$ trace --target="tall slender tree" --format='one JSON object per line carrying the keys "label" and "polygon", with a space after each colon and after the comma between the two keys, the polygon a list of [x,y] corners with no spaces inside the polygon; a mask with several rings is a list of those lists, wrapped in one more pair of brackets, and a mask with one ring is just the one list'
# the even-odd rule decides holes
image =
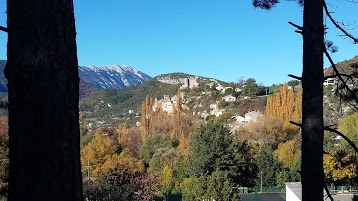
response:
{"label": "tall slender tree", "polygon": [[5,70],[5,75],[8,80],[9,98],[9,140],[10,176],[8,201],[40,200],[67,201],[74,201],[83,200],[82,193],[82,183],[80,167],[79,118],[78,100],[79,92],[79,84],[75,26],[72,0],[12,0],[7,2],[8,45],[7,54],[8,59]]}
{"label": "tall slender tree", "polygon": [[323,200],[324,173],[323,170],[323,137],[324,133],[323,120],[323,83],[324,81],[323,66],[324,36],[323,11],[323,5],[321,0],[307,0],[304,2],[303,25],[302,33],[303,37],[303,60],[302,83],[303,96],[302,97],[302,156],[301,171],[302,193],[302,201],[314,201]]}
{"label": "tall slender tree", "polygon": [[[301,33],[303,37],[303,66],[302,77],[290,75],[289,76],[302,80],[302,87],[303,91],[302,100],[302,124],[294,123],[302,128],[302,160],[301,169],[302,191],[302,201],[312,201],[323,200],[323,187],[326,187],[324,183],[323,162],[323,138],[324,130],[328,130],[336,133],[340,135],[350,142],[350,140],[335,130],[328,127],[324,127],[323,122],[323,89],[322,85],[324,80],[329,77],[324,77],[323,70],[323,54],[326,55],[332,66],[335,71],[335,75],[344,85],[343,87],[354,100],[358,102],[358,96],[348,86],[342,76],[338,71],[327,50],[336,51],[332,43],[325,43],[324,38],[325,28],[323,19],[325,14],[335,27],[341,31],[344,36],[350,39],[357,45],[358,39],[350,34],[335,21],[328,10],[325,0],[296,0],[299,4],[303,5],[303,27],[299,26],[290,22],[290,24],[297,28],[296,32]],[[253,6],[266,9],[270,9],[280,1],[277,0],[253,0]],[[352,146],[357,150],[356,146],[353,143]]]}

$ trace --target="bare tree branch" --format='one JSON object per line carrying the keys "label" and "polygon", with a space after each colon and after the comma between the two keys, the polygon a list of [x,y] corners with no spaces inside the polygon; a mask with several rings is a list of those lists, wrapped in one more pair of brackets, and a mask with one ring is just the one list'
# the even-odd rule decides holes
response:
{"label": "bare tree branch", "polygon": [[290,121],[290,123],[299,127],[303,127],[301,126],[303,125],[296,122]]}
{"label": "bare tree branch", "polygon": [[330,127],[325,126],[324,129],[325,130],[329,131],[336,134],[340,136],[345,140],[346,140],[351,147],[356,151],[354,152],[358,152],[358,148],[353,141],[352,141],[347,137],[343,134],[337,130]]}
{"label": "bare tree branch", "polygon": [[344,33],[344,35],[353,40],[354,44],[357,44],[358,43],[358,39],[356,38],[352,35],[339,25],[339,23],[335,20],[333,18],[331,15],[331,14],[328,10],[326,2],[323,0],[322,0],[324,9],[326,14],[329,18],[330,20],[335,26],[337,28]]}
{"label": "bare tree branch", "polygon": [[8,31],[8,29],[6,27],[0,26],[0,31],[2,31],[7,33]]}
{"label": "bare tree branch", "polygon": [[351,3],[358,4],[358,1],[350,0],[346,0],[346,1]]}
{"label": "bare tree branch", "polygon": [[301,77],[290,74],[288,76],[298,80],[302,80],[302,78]]}
{"label": "bare tree branch", "polygon": [[331,193],[330,193],[326,183],[324,182],[323,186],[327,194],[328,198],[330,198],[331,201],[335,201],[334,200],[332,196]]}
{"label": "bare tree branch", "polygon": [[289,21],[288,23],[293,26],[300,30],[303,30],[303,27],[293,23]]}

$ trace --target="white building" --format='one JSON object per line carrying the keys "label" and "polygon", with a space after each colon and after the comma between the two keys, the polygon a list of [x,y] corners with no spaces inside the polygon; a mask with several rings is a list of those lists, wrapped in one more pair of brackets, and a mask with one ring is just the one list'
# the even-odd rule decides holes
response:
{"label": "white building", "polygon": [[226,110],[224,109],[214,109],[216,110],[212,110],[210,113],[210,115],[215,115],[217,117],[221,116]]}
{"label": "white building", "polygon": [[228,96],[225,96],[221,99],[224,100],[226,102],[232,102],[236,101],[236,97],[235,97],[231,95],[226,95]]}
{"label": "white building", "polygon": [[216,90],[221,91],[224,89],[224,88],[225,87],[220,84],[214,88],[216,88]]}
{"label": "white building", "polygon": [[338,81],[337,78],[329,78],[325,80],[323,84],[325,88],[326,87],[330,85],[333,86],[335,86],[336,85]]}
{"label": "white building", "polygon": [[255,122],[257,118],[258,117],[262,115],[260,112],[255,111],[251,111],[245,114],[245,120],[248,122],[253,121]]}
{"label": "white building", "polygon": [[218,107],[217,103],[213,103],[215,104],[210,104],[210,107],[209,105],[210,110],[214,110],[218,109]]}
{"label": "white building", "polygon": [[237,120],[235,121],[241,124],[246,123],[248,123],[245,118],[246,117],[238,116],[239,115],[233,117]]}

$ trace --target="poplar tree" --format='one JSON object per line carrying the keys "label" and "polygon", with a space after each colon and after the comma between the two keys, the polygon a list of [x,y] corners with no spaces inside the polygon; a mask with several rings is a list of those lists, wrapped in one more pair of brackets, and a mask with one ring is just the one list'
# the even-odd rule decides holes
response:
{"label": "poplar tree", "polygon": [[142,102],[141,109],[141,118],[142,136],[142,140],[144,143],[144,141],[153,130],[153,124],[152,120],[153,112],[153,99],[149,96],[147,95],[145,100],[146,101]]}

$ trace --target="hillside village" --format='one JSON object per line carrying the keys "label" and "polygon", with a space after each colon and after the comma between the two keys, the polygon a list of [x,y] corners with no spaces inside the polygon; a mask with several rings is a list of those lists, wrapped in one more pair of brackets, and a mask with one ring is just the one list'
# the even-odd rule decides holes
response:
{"label": "hillside village", "polygon": [[[178,94],[174,92],[175,88],[181,90],[180,94],[182,101],[182,107],[186,110],[199,117],[203,120],[213,117],[217,118],[223,115],[230,115],[229,120],[227,124],[231,131],[237,130],[242,126],[247,125],[251,120],[256,121],[254,120],[265,112],[266,98],[271,95],[277,93],[276,88],[272,87],[261,87],[261,91],[257,91],[256,94],[244,94],[245,86],[245,82],[241,83],[227,83],[210,78],[205,78],[198,76],[183,74],[178,74],[172,74],[162,75],[152,79],[173,87],[172,93],[160,94],[154,97],[153,111],[160,107],[162,111],[172,114],[175,112],[174,108],[177,103]],[[117,121],[124,121],[139,125],[140,115],[139,106],[139,101],[137,106],[133,105],[119,115],[113,116],[109,119],[99,119],[101,117],[91,118],[87,118],[89,128],[95,128],[103,126],[110,126]],[[109,110],[115,110],[115,103],[104,100],[100,100],[92,106],[96,111],[100,111],[104,109]],[[327,94],[332,98],[330,94],[334,93],[338,82],[336,78],[328,78],[323,84],[324,88],[328,88],[332,92]],[[292,90],[296,93],[301,87],[298,82],[293,82],[288,86],[288,90]],[[80,116],[86,119],[88,112],[83,111]],[[330,103],[326,94],[325,99],[327,104]],[[343,105],[343,109],[347,110],[350,108]],[[158,84],[159,88],[164,88]],[[258,86],[255,81],[254,85]],[[98,119],[96,122],[92,120]],[[142,93],[142,96],[147,95]]]}
{"label": "hillside village", "polygon": [[[301,137],[299,128],[291,124],[290,120],[297,122],[301,121],[302,105],[301,99],[302,93],[300,82],[292,80],[286,83],[269,86],[258,85],[253,77],[233,83],[227,83],[214,79],[180,73],[174,73],[158,76],[139,85],[125,89],[111,89],[99,90],[83,97],[80,103],[81,169],[84,180],[85,197],[98,196],[98,191],[110,182],[116,182],[110,178],[120,178],[134,185],[124,187],[138,200],[144,200],[144,197],[151,197],[168,195],[181,196],[182,200],[191,201],[203,196],[209,197],[218,196],[240,197],[244,200],[252,200],[248,192],[282,192],[286,190],[286,198],[291,196],[289,186],[300,182],[301,152]],[[327,177],[327,182],[334,187],[332,192],[336,192],[337,185],[351,185],[356,177],[357,166],[351,166],[357,162],[351,151],[340,137],[333,133],[325,133],[325,149],[331,153],[324,155],[324,171]],[[357,129],[354,124],[358,117],[349,106],[341,102],[336,93],[340,83],[337,79],[329,78],[323,83],[324,91],[324,112],[326,125],[336,124],[339,129],[357,142],[355,135]],[[121,182],[106,187],[113,191],[115,196],[123,196]],[[344,156],[344,165],[336,159],[337,155]],[[349,83],[349,87],[356,88],[355,83]],[[337,174],[338,170],[348,174]],[[267,196],[263,193],[259,196]]]}
{"label": "hillside village", "polygon": [[[193,115],[199,115],[202,119],[206,120],[210,116],[219,117],[229,111],[228,110],[219,106],[221,100],[222,101],[228,104],[233,103],[239,98],[244,99],[250,99],[251,97],[244,96],[240,97],[241,96],[236,97],[229,93],[229,94],[225,93],[228,91],[240,93],[242,89],[237,87],[235,88],[219,83],[215,79],[211,79],[212,82],[205,83],[206,89],[215,89],[219,94],[223,94],[220,101],[215,100],[211,99],[210,102],[209,108],[203,106],[204,103],[200,102],[191,109],[187,105],[192,101],[199,101],[202,99],[209,100],[202,97],[206,97],[210,98],[212,95],[212,91],[203,91],[197,96],[193,96],[191,97],[187,96],[187,92],[181,92],[180,94],[182,99],[184,100],[182,106],[184,109],[192,111]],[[258,116],[262,115],[262,111],[250,111],[241,116],[237,114],[232,114],[230,123],[228,125],[231,131],[235,131],[241,126],[245,126],[251,121],[255,121]],[[175,112],[175,107],[178,98],[177,95],[170,97],[170,95],[164,95],[163,99],[154,98],[153,111],[156,111],[160,107],[162,111],[172,114]],[[179,79],[181,82],[171,82],[167,80],[159,80],[165,83],[170,83],[181,84],[180,89],[186,91],[199,87],[198,76],[194,77],[184,78]]]}

